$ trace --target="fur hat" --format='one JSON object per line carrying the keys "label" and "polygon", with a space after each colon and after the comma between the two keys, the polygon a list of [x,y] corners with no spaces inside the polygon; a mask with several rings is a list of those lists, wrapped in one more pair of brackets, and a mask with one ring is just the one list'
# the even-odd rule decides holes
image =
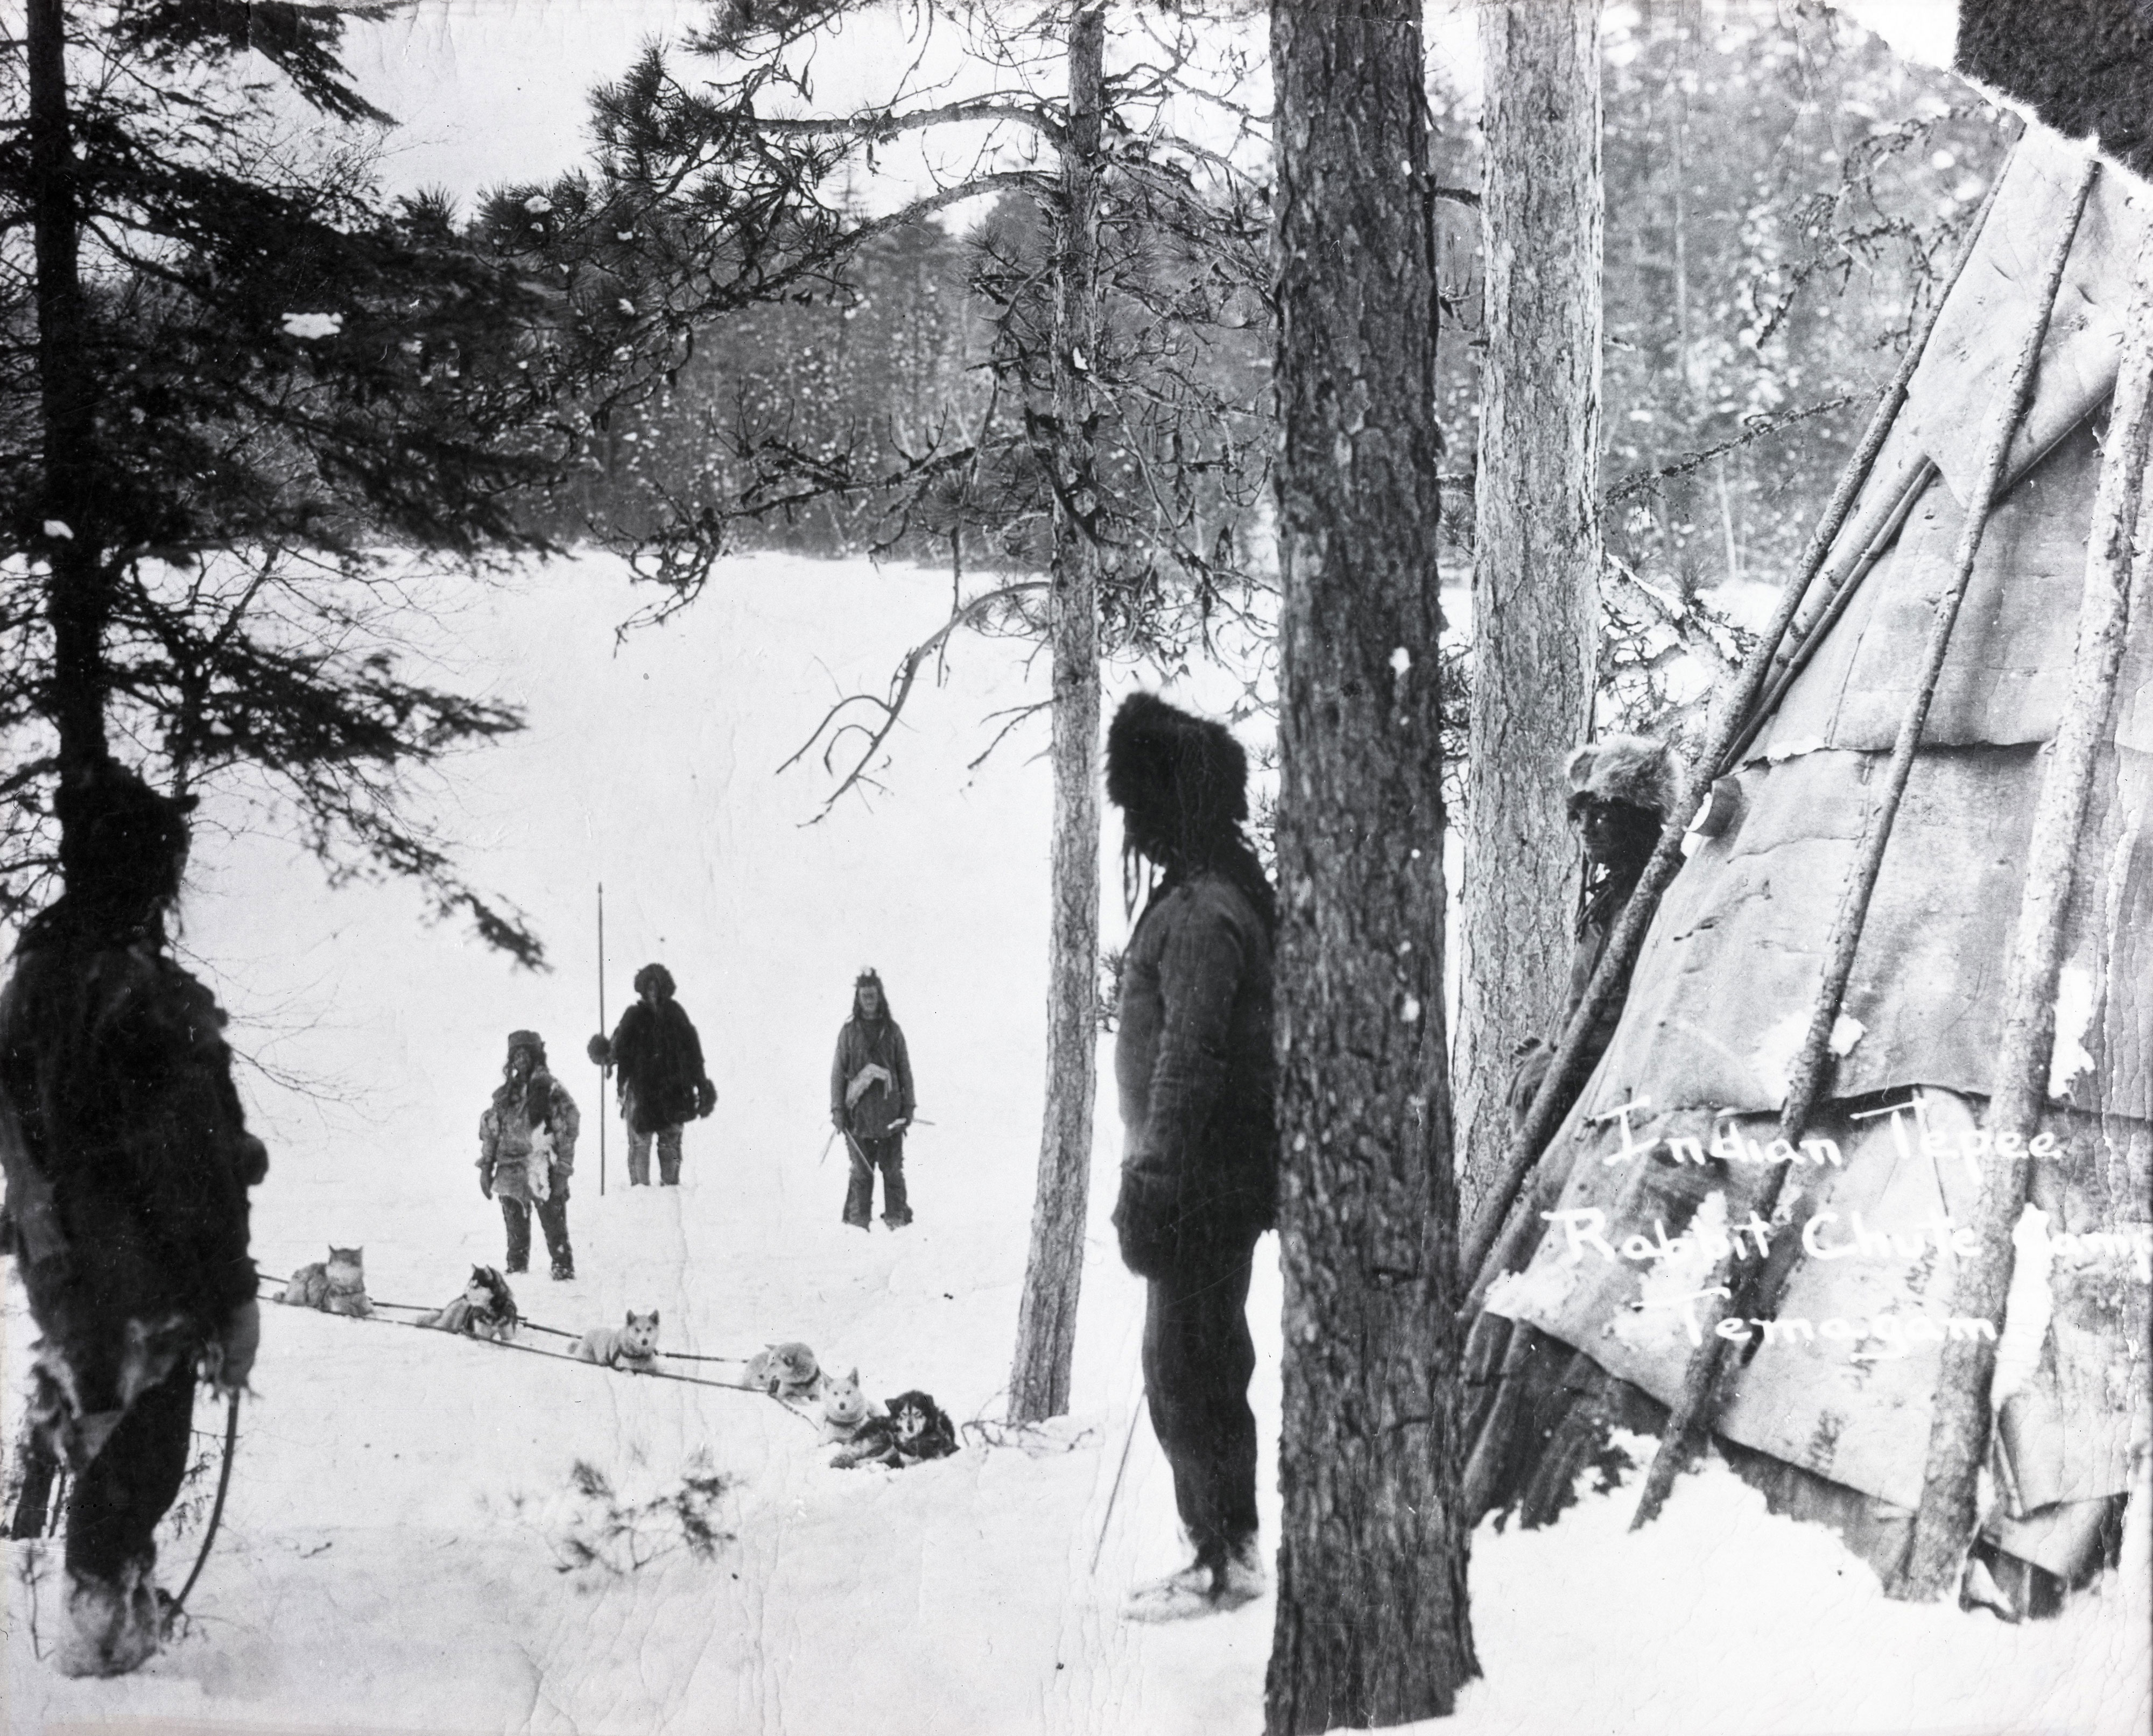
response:
{"label": "fur hat", "polygon": [[1664,820],[1676,807],[1677,776],[1672,756],[1664,744],[1647,738],[1616,733],[1578,748],[1569,754],[1564,765],[1572,810],[1585,800],[1619,801],[1659,814]]}
{"label": "fur hat", "polygon": [[178,860],[190,838],[188,816],[196,806],[195,798],[174,799],[160,795],[127,768],[107,760],[79,777],[64,779],[54,794],[53,809],[62,825],[59,854],[66,894],[79,906],[125,918],[178,891]]}
{"label": "fur hat", "polygon": [[519,1050],[527,1049],[534,1053],[537,1066],[542,1069],[546,1064],[545,1048],[542,1038],[534,1030],[519,1029],[509,1033],[506,1043],[506,1056],[511,1061]]}
{"label": "fur hat", "polygon": [[1232,834],[1248,815],[1245,755],[1240,745],[1222,725],[1180,710],[1148,693],[1131,694],[1119,708],[1108,732],[1106,753],[1107,797],[1122,810],[1132,844],[1154,860]]}
{"label": "fur hat", "polygon": [[674,998],[676,985],[669,971],[661,963],[653,962],[644,966],[637,972],[633,980],[633,987],[639,997],[647,986],[654,987],[658,999],[661,1001]]}

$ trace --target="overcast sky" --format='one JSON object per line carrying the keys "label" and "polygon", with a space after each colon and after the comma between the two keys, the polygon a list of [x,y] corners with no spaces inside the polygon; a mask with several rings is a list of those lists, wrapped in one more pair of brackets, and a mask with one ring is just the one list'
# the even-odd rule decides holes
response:
{"label": "overcast sky", "polygon": [[[390,137],[386,175],[395,190],[440,185],[466,201],[481,188],[510,180],[543,180],[572,165],[583,152],[586,100],[592,84],[624,72],[647,39],[679,34],[702,14],[702,0],[410,0],[388,22],[350,27],[347,60],[366,94],[403,124]],[[1957,18],[1953,0],[1847,0],[1841,8],[1883,36],[1907,57],[1948,66]],[[834,104],[855,84],[862,95],[908,47],[888,17],[826,47],[818,61],[818,95]],[[1472,0],[1433,0],[1429,13],[1430,51],[1458,89],[1469,94],[1479,83]]]}

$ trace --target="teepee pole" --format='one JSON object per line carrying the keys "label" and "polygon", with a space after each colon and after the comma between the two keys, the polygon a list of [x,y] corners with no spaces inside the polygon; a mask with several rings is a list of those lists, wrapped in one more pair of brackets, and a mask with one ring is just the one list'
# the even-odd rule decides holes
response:
{"label": "teepee pole", "polygon": [[[2034,313],[2004,393],[1992,414],[1981,464],[1954,555],[1952,583],[1937,601],[1912,696],[1897,731],[1882,787],[1871,802],[1837,910],[1809,1028],[1791,1071],[1778,1136],[1790,1147],[1799,1140],[1824,1089],[1830,1047],[1886,852],[2016,433],[2029,404],[2041,351],[2083,212],[2100,168],[2098,157],[2089,157],[2070,195],[2067,215],[2048,261]],[[1656,1518],[1708,1411],[1725,1340],[1708,1328],[1692,1351],[1640,1499],[1633,1530]],[[1708,1301],[1701,1310],[1715,1329],[1720,1319],[1747,1315],[1757,1301],[1766,1261],[1723,1257],[1703,1289],[1718,1289],[1726,1306],[1715,1311]],[[1768,1174],[1752,1209],[1769,1222],[1789,1166],[1783,1162]]]}
{"label": "teepee pole", "polygon": [[[2026,1200],[2033,1161],[2027,1153],[2046,1103],[2055,1037],[2055,1002],[2081,834],[2098,758],[2107,741],[2135,590],[2145,583],[2146,556],[2134,564],[2133,538],[2142,515],[2149,449],[2153,444],[2153,244],[2142,244],[2137,256],[2115,403],[2094,509],[2074,658],[2060,720],[2044,774],[2027,859],[2027,873],[2005,982],[2001,1038],[1987,1116],[1992,1154],[1972,1226],[1980,1246],[1954,1267],[1951,1313],[2001,1329],[2015,1260],[2012,1234]],[[1932,1598],[1949,1590],[1976,1524],[1976,1477],[1988,1440],[1995,1343],[1979,1335],[1944,1343],[1932,1417],[1924,1481],[1906,1571],[1894,1595]]]}
{"label": "teepee pole", "polygon": [[1529,1208],[1512,1213],[1585,1070],[1583,1058],[1593,1028],[1633,965],[1662,895],[1682,864],[1682,833],[1708,792],[1765,688],[1774,657],[1862,491],[1906,398],[1937,319],[1977,245],[2003,178],[2000,173],[1947,279],[1881,398],[1791,579],[1714,718],[1707,744],[1686,770],[1675,805],[1641,880],[1619,916],[1576,1012],[1571,1018],[1532,1106],[1505,1155],[1504,1169],[1460,1243],[1460,1271],[1477,1275],[1463,1315],[1468,1320],[1479,1311],[1494,1278],[1517,1263],[1541,1232],[1538,1213]]}

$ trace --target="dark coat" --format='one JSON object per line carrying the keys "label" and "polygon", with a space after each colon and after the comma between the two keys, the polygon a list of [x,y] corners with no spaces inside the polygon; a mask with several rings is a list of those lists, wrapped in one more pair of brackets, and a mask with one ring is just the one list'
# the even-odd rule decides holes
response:
{"label": "dark coat", "polygon": [[124,1410],[126,1397],[221,1335],[256,1295],[256,1272],[248,1254],[250,1188],[267,1173],[267,1152],[247,1130],[221,1030],[225,1018],[209,991],[149,942],[99,946],[82,940],[24,944],[0,1003],[0,1161],[7,1172],[7,1230],[47,1349],[40,1361],[61,1363],[67,1373],[44,1397],[79,1415]]}
{"label": "dark coat", "polygon": [[[861,1140],[887,1138],[893,1123],[911,1120],[915,1105],[913,1078],[902,1028],[885,1014],[870,1022],[854,1015],[840,1030],[831,1073],[831,1111],[833,1123]],[[869,1063],[883,1066],[895,1081],[893,1089],[878,1079],[869,1084],[848,1107],[847,1099],[851,1081]]]}
{"label": "dark coat", "polygon": [[1119,1196],[1113,1216],[1126,1265],[1140,1277],[1158,1277],[1193,1239],[1218,1244],[1252,1238],[1275,1221],[1278,1160],[1275,1115],[1275,1069],[1272,1048],[1273,946],[1269,926],[1245,891],[1224,873],[1205,870],[1160,890],[1144,912],[1123,957],[1115,1067],[1126,1140]]}
{"label": "dark coat", "polygon": [[[1608,881],[1597,889],[1579,921],[1562,1018],[1548,1040],[1529,1039],[1514,1060],[1507,1097],[1514,1124],[1521,1124],[1529,1114],[1572,1017],[1581,1004],[1611,936],[1641,876],[1641,871]],[[1590,1029],[1578,1076],[1580,1083],[1587,1078],[1611,1045],[1626,999],[1630,979],[1626,973],[1619,981]]]}
{"label": "dark coat", "polygon": [[638,1000],[624,1013],[609,1042],[610,1060],[618,1070],[622,1099],[634,1097],[639,1132],[651,1132],[681,1124],[703,1113],[715,1094],[706,1090],[708,1079],[698,1033],[676,999],[660,998],[654,1008]]}

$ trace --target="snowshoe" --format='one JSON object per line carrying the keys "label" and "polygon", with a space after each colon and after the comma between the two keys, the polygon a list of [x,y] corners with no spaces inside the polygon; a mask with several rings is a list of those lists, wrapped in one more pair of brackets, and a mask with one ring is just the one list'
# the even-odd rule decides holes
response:
{"label": "snowshoe", "polygon": [[70,1629],[57,1651],[55,1662],[60,1672],[70,1677],[110,1677],[131,1673],[158,1652],[165,1623],[155,1588],[143,1566],[130,1564],[113,1581],[69,1573],[66,1610]]}
{"label": "snowshoe", "polygon": [[1215,1576],[1211,1594],[1214,1606],[1223,1610],[1234,1608],[1262,1597],[1270,1591],[1269,1576],[1250,1544],[1230,1557]]}
{"label": "snowshoe", "polygon": [[1194,1563],[1173,1573],[1136,1588],[1126,1601],[1122,1612],[1127,1619],[1148,1622],[1168,1622],[1214,1614],[1220,1607],[1212,1596],[1215,1574],[1209,1566]]}

